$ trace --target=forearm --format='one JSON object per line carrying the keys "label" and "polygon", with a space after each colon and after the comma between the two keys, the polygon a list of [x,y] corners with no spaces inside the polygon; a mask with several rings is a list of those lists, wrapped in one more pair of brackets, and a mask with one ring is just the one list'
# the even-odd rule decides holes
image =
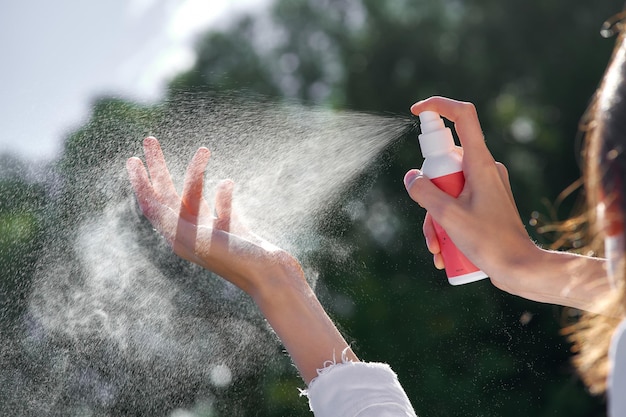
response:
{"label": "forearm", "polygon": [[271,284],[267,284],[253,295],[254,300],[282,342],[307,385],[317,374],[317,370],[324,367],[325,362],[341,358],[342,353],[345,349],[347,359],[354,361],[358,359],[340,333],[319,302],[313,291],[303,278],[282,271],[278,274],[288,274],[280,277],[273,277]]}
{"label": "forearm", "polygon": [[533,256],[528,257],[519,265],[509,268],[511,278],[506,281],[512,283],[518,283],[518,285],[500,286],[504,290],[531,300],[567,306],[599,313],[597,301],[608,294],[610,290],[610,285],[606,276],[605,263],[604,259],[579,255],[567,252],[550,251],[538,248]]}

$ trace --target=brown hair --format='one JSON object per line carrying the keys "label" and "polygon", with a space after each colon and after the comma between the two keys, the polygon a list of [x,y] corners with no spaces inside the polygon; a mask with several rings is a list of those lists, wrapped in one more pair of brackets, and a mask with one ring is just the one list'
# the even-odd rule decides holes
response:
{"label": "brown hair", "polygon": [[[623,30],[625,11],[605,24],[605,28],[617,32],[616,44],[608,66],[583,120],[583,127],[585,138],[583,175],[585,187],[586,207],[585,215],[588,221],[589,241],[591,250],[600,255],[604,254],[603,238],[608,235],[624,237],[623,221],[626,210],[626,122],[626,36]],[[626,303],[626,265],[624,252],[615,259],[617,267],[613,277],[614,289],[609,296],[599,301],[598,310],[604,314],[583,313],[582,317],[575,325],[565,329],[574,344],[573,348],[576,354],[574,362],[582,378],[592,393],[598,394],[605,391],[607,378],[610,367],[608,352],[612,335],[624,315]]]}

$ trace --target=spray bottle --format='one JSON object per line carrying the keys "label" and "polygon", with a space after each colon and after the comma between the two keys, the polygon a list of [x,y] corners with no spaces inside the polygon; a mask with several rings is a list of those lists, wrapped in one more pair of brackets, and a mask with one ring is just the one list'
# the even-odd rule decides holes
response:
{"label": "spray bottle", "polygon": [[[438,113],[430,111],[425,111],[419,114],[421,133],[418,137],[423,157],[425,158],[421,171],[427,177],[440,189],[456,198],[461,193],[465,181],[462,169],[462,157],[455,149],[454,140],[450,129],[446,128],[442,119]],[[455,245],[440,225],[433,221],[436,233],[440,246],[445,265],[445,269],[450,285],[460,285],[487,278],[486,274],[473,265]]]}

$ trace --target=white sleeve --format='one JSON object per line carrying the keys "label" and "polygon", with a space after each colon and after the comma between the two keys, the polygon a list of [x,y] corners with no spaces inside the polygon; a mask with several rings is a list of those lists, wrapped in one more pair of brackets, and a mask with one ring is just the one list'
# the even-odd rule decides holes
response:
{"label": "white sleeve", "polygon": [[308,396],[310,407],[316,417],[417,417],[408,399],[395,374],[387,364],[343,361],[343,363],[333,363],[318,371],[319,376],[313,380],[302,394]]}
{"label": "white sleeve", "polygon": [[626,320],[624,320],[616,330],[612,338],[610,350],[610,355],[611,369],[608,380],[608,415],[611,417],[621,417],[626,416]]}

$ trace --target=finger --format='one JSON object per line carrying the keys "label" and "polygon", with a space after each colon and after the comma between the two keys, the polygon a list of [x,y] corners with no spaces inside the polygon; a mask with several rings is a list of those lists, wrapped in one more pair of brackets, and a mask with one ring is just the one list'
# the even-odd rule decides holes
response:
{"label": "finger", "polygon": [[166,165],[165,160],[159,142],[153,137],[149,137],[144,140],[144,151],[149,174],[150,176],[155,194],[168,204],[174,206],[179,200],[179,198]]}
{"label": "finger", "polygon": [[271,244],[258,235],[252,233],[236,214],[233,208],[233,201],[234,183],[231,179],[221,180],[216,189],[215,202],[215,216],[213,219],[213,229],[236,234],[241,238],[267,250],[275,250],[279,248]]}
{"label": "finger", "polygon": [[510,201],[517,213],[518,217],[522,218],[521,217],[518,210],[511,187],[510,182],[508,171],[505,165],[499,162],[496,162],[496,168],[497,166],[499,176],[507,192]]}
{"label": "finger", "polygon": [[423,232],[428,250],[434,255],[440,253],[441,251],[438,239],[435,230],[431,215],[427,212],[423,225]]}
{"label": "finger", "polygon": [[175,213],[171,208],[161,203],[157,197],[154,190],[142,161],[138,158],[133,157],[128,160],[126,166],[130,181],[143,214],[150,222],[164,237],[168,242],[172,243],[173,232],[175,229]]}
{"label": "finger", "polygon": [[234,182],[230,180],[224,180],[218,184],[216,192],[215,205],[216,218],[214,221],[214,227],[229,233],[231,225],[232,205],[232,199],[234,187]]}
{"label": "finger", "polygon": [[409,171],[405,176],[404,181],[405,186],[410,197],[421,206],[427,210],[441,225],[442,223],[442,215],[446,208],[452,205],[456,204],[456,199],[438,188],[426,177],[418,170],[414,169]]}
{"label": "finger", "polygon": [[479,165],[489,162],[493,163],[493,158],[486,146],[482,130],[475,107],[472,103],[459,101],[441,97],[432,97],[414,104],[410,109],[413,114],[418,115],[422,112],[427,110],[436,112],[453,122],[458,136],[465,153],[469,160],[468,162]]}
{"label": "finger", "polygon": [[442,254],[440,253],[438,253],[433,255],[433,261],[434,265],[437,269],[441,270],[445,269],[445,265]]}
{"label": "finger", "polygon": [[[205,203],[202,196],[203,192],[204,176],[205,169],[210,157],[210,150],[204,147],[200,147],[197,151],[189,164],[185,176],[182,197],[182,202],[186,209],[186,214],[197,219],[201,209],[207,210],[208,207],[204,208],[201,206]],[[184,212],[181,209],[181,214]]]}
{"label": "finger", "polygon": [[423,227],[423,231],[425,238],[428,250],[433,254],[433,263],[436,268],[440,270],[444,269],[445,265],[441,251],[440,245],[435,230],[432,217],[429,213],[427,213],[424,222]]}
{"label": "finger", "polygon": [[514,201],[513,199],[513,195],[512,190],[510,184],[510,180],[509,176],[508,171],[505,165],[499,162],[496,162],[496,167],[498,171],[499,176],[508,193],[511,200]]}
{"label": "finger", "polygon": [[139,158],[134,157],[127,160],[126,167],[130,181],[138,202],[143,214],[147,217],[150,215],[149,211],[151,205],[150,202],[155,199],[154,191],[146,170],[142,162]]}

